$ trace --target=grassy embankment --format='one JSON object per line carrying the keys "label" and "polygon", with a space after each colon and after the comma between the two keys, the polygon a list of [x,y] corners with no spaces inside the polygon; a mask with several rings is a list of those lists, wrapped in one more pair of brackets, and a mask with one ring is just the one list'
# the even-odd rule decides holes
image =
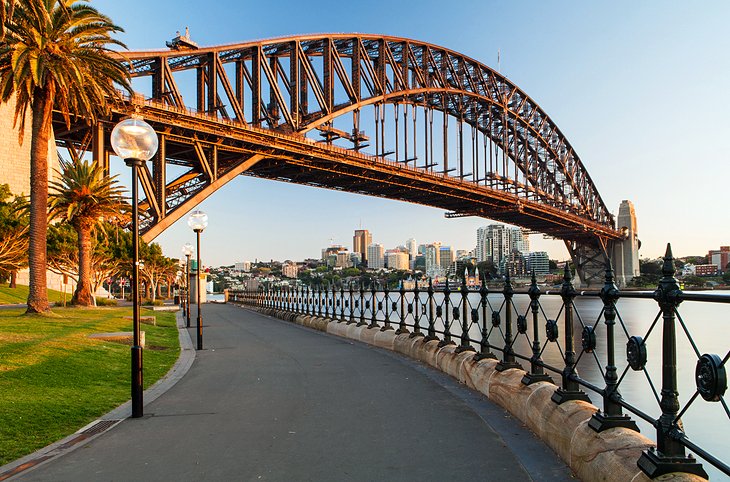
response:
{"label": "grassy embankment", "polygon": [[[132,331],[131,320],[123,318],[131,315],[131,308],[55,308],[51,316],[26,316],[21,309],[0,310],[0,466],[43,447],[72,433],[130,398],[130,347],[126,345],[87,338],[90,333]],[[158,326],[142,325],[142,330],[146,332],[146,346],[144,352],[144,381],[145,389],[165,374],[175,362],[179,354],[178,334],[175,324],[175,313],[156,313]]]}
{"label": "grassy embankment", "polygon": [[[25,304],[28,296],[28,286],[19,285],[15,288],[9,288],[7,283],[2,283],[0,286],[0,305],[7,304]],[[63,302],[64,298],[64,293],[54,290],[48,289],[48,298],[51,303],[59,302]],[[66,301],[69,302],[73,294],[72,292],[66,292],[65,297]]]}

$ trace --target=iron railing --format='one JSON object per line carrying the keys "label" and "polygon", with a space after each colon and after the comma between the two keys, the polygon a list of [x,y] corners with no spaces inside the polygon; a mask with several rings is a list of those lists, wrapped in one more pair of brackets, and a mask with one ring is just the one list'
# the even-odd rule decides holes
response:
{"label": "iron railing", "polygon": [[[687,472],[707,477],[705,469],[687,449],[730,477],[729,464],[689,438],[681,419],[688,410],[702,402],[721,406],[709,421],[708,432],[726,434],[730,425],[720,428],[719,423],[730,423],[730,411],[724,397],[727,386],[727,363],[730,351],[723,356],[701,352],[678,308],[682,302],[689,301],[719,306],[730,304],[730,295],[683,292],[674,276],[674,258],[668,245],[659,285],[654,292],[618,291],[611,267],[607,264],[604,287],[599,291],[578,291],[573,287],[571,271],[566,267],[560,291],[541,291],[534,275],[527,290],[515,291],[508,275],[500,292],[490,292],[484,281],[478,291],[469,290],[464,283],[456,290],[447,285],[438,291],[431,283],[408,290],[349,285],[260,289],[256,291],[229,291],[229,302],[328,318],[341,323],[355,323],[439,341],[440,345],[458,344],[456,351],[475,351],[475,359],[498,358],[497,370],[522,367],[521,361],[528,365],[522,384],[553,380],[549,372],[561,378],[552,400],[558,404],[571,400],[590,400],[587,391],[598,396],[603,403],[588,423],[597,432],[616,427],[640,430],[635,419],[655,427],[657,447],[644,451],[637,463],[650,478],[673,472]],[[653,300],[659,308],[651,322],[642,324],[621,316],[622,303],[630,299]],[[646,379],[649,395],[624,397],[619,390],[633,372]],[[597,380],[579,376],[577,367],[584,358],[593,360]],[[678,368],[680,373],[695,375],[682,388],[695,393],[680,404]],[[593,309],[576,301],[593,299]],[[622,343],[626,359],[616,361]],[[686,354],[693,354],[696,360],[693,368]],[[678,346],[683,357],[678,367]],[[553,362],[544,360],[550,351]],[[730,453],[720,447],[724,458]],[[708,320],[694,320],[704,326]],[[643,408],[649,400],[651,408]],[[657,391],[657,377],[661,388]]]}

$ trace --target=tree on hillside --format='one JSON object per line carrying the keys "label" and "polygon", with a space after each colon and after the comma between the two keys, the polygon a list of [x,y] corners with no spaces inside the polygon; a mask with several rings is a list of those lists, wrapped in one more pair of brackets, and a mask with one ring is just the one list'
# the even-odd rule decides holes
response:
{"label": "tree on hillside", "polygon": [[0,101],[7,102],[14,97],[16,101],[15,122],[22,143],[26,114],[30,108],[32,127],[31,150],[29,248],[30,283],[27,313],[49,311],[46,284],[46,252],[49,142],[52,132],[52,110],[60,110],[69,126],[71,114],[76,114],[93,123],[99,114],[105,112],[108,98],[119,97],[114,84],[132,92],[128,73],[119,61],[110,57],[111,45],[126,46],[110,36],[123,30],[85,2],[73,0],[6,0],[0,9],[6,17],[3,25],[4,37],[0,44]]}
{"label": "tree on hillside", "polygon": [[28,240],[27,203],[23,197],[12,196],[8,184],[1,184],[0,189],[0,278],[6,279],[10,277],[10,287],[15,289],[15,275],[17,271],[25,266],[27,262]]}
{"label": "tree on hillside", "polygon": [[121,219],[125,214],[127,205],[124,200],[122,188],[114,177],[107,176],[99,163],[75,159],[71,161],[61,161],[60,179],[51,183],[50,207],[52,217],[68,222],[76,231],[78,251],[78,282],[71,303],[86,306],[93,305],[91,258],[93,254],[93,234],[96,229],[103,228],[103,219]]}

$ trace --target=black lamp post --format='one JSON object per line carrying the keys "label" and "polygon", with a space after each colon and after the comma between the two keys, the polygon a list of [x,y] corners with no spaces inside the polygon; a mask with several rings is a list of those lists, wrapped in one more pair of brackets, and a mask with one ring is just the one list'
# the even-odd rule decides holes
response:
{"label": "black lamp post", "polygon": [[203,337],[202,324],[201,307],[200,284],[201,261],[200,260],[200,233],[208,226],[208,215],[198,209],[192,213],[188,219],[188,225],[196,233],[197,249],[196,291],[197,309],[197,350],[203,350]]}
{"label": "black lamp post", "polygon": [[139,290],[139,230],[138,207],[138,169],[156,154],[158,146],[158,138],[152,127],[140,118],[131,117],[123,120],[116,125],[111,134],[111,144],[113,149],[118,156],[124,159],[126,165],[132,168],[132,226],[133,248],[132,284],[133,294],[133,344],[131,348],[131,376],[132,417],[137,418],[143,416],[143,350],[141,343],[139,304],[140,299]]}
{"label": "black lamp post", "polygon": [[190,271],[189,266],[190,262],[190,258],[193,252],[193,246],[189,243],[187,243],[183,246],[182,251],[186,258],[186,276],[185,281],[186,291],[185,306],[186,324],[186,328],[190,328]]}

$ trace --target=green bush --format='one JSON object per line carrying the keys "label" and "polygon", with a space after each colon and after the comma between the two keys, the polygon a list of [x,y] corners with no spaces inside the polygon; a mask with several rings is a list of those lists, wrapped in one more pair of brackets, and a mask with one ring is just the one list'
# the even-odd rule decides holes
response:
{"label": "green bush", "polygon": [[110,298],[96,298],[96,305],[99,306],[117,306],[118,304],[116,299]]}
{"label": "green bush", "polygon": [[163,301],[159,299],[155,299],[154,301],[148,298],[141,300],[141,305],[148,306],[163,306],[164,302]]}

